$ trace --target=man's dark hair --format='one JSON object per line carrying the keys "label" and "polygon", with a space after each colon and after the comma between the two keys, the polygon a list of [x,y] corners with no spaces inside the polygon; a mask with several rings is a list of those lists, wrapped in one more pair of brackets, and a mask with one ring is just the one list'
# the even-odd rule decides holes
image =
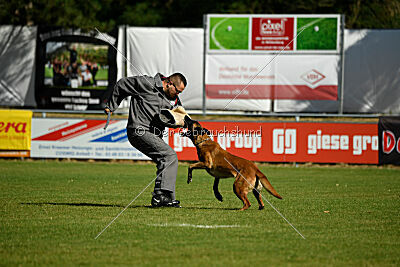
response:
{"label": "man's dark hair", "polygon": [[183,74],[179,73],[175,73],[171,75],[170,74],[169,79],[173,80],[177,80],[182,82],[186,88],[187,82],[187,81]]}

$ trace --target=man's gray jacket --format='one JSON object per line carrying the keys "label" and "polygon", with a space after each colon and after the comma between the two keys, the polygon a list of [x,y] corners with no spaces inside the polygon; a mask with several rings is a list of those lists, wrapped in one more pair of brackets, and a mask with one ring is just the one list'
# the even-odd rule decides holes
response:
{"label": "man's gray jacket", "polygon": [[106,106],[113,112],[117,109],[123,99],[129,96],[131,96],[129,111],[129,116],[127,125],[127,129],[135,129],[140,128],[154,133],[157,135],[161,134],[164,128],[155,117],[156,114],[160,114],[161,109],[171,109],[181,104],[178,97],[173,105],[168,99],[164,92],[161,78],[163,75],[159,73],[154,76],[156,77],[144,76],[134,76],[120,79],[116,84]]}

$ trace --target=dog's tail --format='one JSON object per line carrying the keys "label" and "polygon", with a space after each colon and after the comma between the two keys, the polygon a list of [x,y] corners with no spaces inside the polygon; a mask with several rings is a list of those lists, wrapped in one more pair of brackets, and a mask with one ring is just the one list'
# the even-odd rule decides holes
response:
{"label": "dog's tail", "polygon": [[260,181],[264,188],[272,195],[279,199],[283,199],[282,198],[273,187],[269,181],[268,180],[266,176],[259,170],[257,170],[256,176]]}

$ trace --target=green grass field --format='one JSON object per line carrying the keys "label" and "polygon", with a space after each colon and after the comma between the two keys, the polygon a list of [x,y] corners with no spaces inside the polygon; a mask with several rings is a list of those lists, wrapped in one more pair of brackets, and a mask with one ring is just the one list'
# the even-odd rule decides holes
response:
{"label": "green grass field", "polygon": [[[266,202],[265,210],[259,211],[254,196],[249,196],[253,206],[245,212],[237,211],[243,205],[232,192],[233,179],[222,180],[219,187],[225,201],[221,203],[214,198],[212,191],[213,179],[203,170],[195,170],[192,184],[186,184],[187,163],[180,164],[177,183],[177,198],[181,200],[183,209],[169,208],[153,209],[149,206],[153,184],[95,241],[95,237],[155,176],[155,164],[131,163],[0,160],[0,265],[94,265],[203,266],[207,265],[256,266],[400,266],[400,169],[369,167],[321,167],[261,165],[261,169],[285,200],[278,200],[269,195],[263,194],[307,239],[301,238]],[[235,225],[231,228],[196,228],[189,225]]]}
{"label": "green grass field", "polygon": [[[297,38],[297,50],[336,50],[337,42],[337,18],[325,18],[321,19],[315,18],[297,18],[297,30],[300,31],[303,26],[307,27]],[[319,27],[317,32],[315,27]]]}
{"label": "green grass field", "polygon": [[210,49],[241,49],[248,50],[248,44],[249,22],[249,18],[230,18],[218,17],[210,18],[210,31],[209,38]]}

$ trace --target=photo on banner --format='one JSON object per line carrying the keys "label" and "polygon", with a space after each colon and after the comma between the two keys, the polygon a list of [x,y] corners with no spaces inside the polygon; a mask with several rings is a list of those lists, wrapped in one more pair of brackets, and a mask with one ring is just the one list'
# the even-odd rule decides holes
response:
{"label": "photo on banner", "polygon": [[90,110],[103,109],[105,100],[110,93],[116,81],[117,70],[116,59],[116,51],[112,45],[116,46],[118,31],[115,30],[110,33],[100,35],[96,32],[83,32],[80,30],[75,30],[50,27],[38,27],[37,49],[36,78],[35,90],[36,100],[39,108],[50,109],[77,110]]}

